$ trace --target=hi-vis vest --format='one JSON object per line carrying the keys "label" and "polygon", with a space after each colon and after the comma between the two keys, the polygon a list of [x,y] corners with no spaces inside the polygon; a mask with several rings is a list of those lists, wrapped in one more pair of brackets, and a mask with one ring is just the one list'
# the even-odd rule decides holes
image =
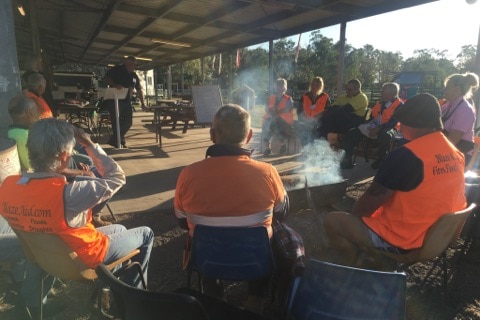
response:
{"label": "hi-vis vest", "polygon": [[[308,118],[312,118],[324,111],[325,108],[329,97],[327,93],[323,93],[316,99],[315,103],[313,102],[308,94],[304,94],[303,97],[303,111],[304,115]],[[315,107],[312,109],[313,105]]]}
{"label": "hi-vis vest", "polygon": [[381,116],[381,124],[384,124],[388,122],[391,118],[394,112],[399,105],[403,103],[403,101],[399,98],[397,98],[389,107],[383,110],[383,113],[381,113],[381,108],[382,104],[379,102],[376,103],[372,109],[371,114],[373,118],[377,118],[377,117]]}
{"label": "hi-vis vest", "polygon": [[0,189],[0,198],[1,204],[0,213],[9,223],[12,228],[28,232],[41,232],[55,234],[59,236],[72,250],[76,252],[82,262],[90,268],[94,268],[103,261],[109,245],[109,238],[95,229],[91,222],[91,211],[89,215],[88,222],[85,226],[77,228],[69,227],[65,221],[63,193],[67,183],[63,177],[51,177],[43,179],[31,179],[25,184],[17,184],[22,176],[14,175],[6,178]]}
{"label": "hi-vis vest", "polygon": [[[278,105],[275,105],[276,99],[276,95],[271,95],[269,98],[268,106],[270,110],[277,109],[275,110],[279,111],[279,116],[289,124],[293,124],[293,114],[292,110],[291,110],[287,112],[282,110],[286,109],[286,102],[292,98],[288,95],[284,94],[282,99]],[[270,118],[270,114],[265,114],[264,119]]]}
{"label": "hi-vis vest", "polygon": [[48,104],[43,97],[39,96],[34,93],[27,90],[25,90],[24,93],[26,97],[30,98],[35,101],[39,110],[39,118],[41,119],[48,118],[52,118],[53,114]]}
{"label": "hi-vis vest", "polygon": [[396,190],[393,196],[371,216],[362,218],[365,224],[387,242],[403,249],[411,249],[421,247],[428,228],[442,215],[460,210],[466,207],[466,200],[464,194],[464,155],[439,131],[416,139],[404,145],[423,161],[424,180],[413,190],[406,192]]}

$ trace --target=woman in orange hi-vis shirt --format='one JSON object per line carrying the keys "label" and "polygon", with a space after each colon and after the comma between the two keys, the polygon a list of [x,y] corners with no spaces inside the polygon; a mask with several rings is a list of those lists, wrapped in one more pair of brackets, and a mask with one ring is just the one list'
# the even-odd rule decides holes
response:
{"label": "woman in orange hi-vis shirt", "polygon": [[297,107],[298,121],[295,126],[295,130],[297,133],[303,146],[313,141],[315,136],[314,132],[318,128],[320,117],[325,109],[330,106],[331,101],[327,93],[323,92],[324,86],[323,78],[317,76],[311,80],[309,91],[302,95],[300,102]]}

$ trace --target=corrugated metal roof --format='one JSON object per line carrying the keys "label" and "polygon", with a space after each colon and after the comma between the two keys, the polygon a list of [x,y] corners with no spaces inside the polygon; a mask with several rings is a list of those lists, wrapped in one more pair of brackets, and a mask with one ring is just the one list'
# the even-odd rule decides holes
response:
{"label": "corrugated metal roof", "polygon": [[[152,62],[139,61],[139,68],[148,68],[155,66],[172,64],[212,54],[231,50],[336,24],[425,3],[432,2],[437,0],[236,0],[50,0],[36,1],[12,0],[16,9],[16,2],[21,2],[28,13],[24,18],[15,10],[14,15],[17,43],[17,51],[21,57],[32,52],[32,12],[36,10],[38,17],[38,25],[33,21],[33,28],[39,29],[41,46],[49,58],[51,64],[56,65],[68,62],[75,62],[98,65],[105,65],[118,62],[123,56],[128,55],[151,58]],[[152,38],[189,44],[192,47],[181,47],[176,45],[153,43]]]}

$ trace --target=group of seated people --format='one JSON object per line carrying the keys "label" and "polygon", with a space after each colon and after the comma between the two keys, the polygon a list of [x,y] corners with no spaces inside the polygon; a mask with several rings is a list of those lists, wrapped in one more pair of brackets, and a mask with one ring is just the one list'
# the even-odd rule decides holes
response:
{"label": "group of seated people", "polygon": [[[398,142],[402,143],[406,140],[401,138],[401,132],[397,118],[393,116],[395,110],[405,102],[399,97],[400,87],[396,82],[387,82],[382,85],[380,99],[370,110],[368,99],[361,89],[361,82],[357,79],[350,79],[345,86],[346,94],[339,97],[331,103],[328,93],[324,92],[324,83],[322,77],[316,77],[311,81],[309,91],[303,94],[296,108],[297,121],[294,117],[294,103],[291,97],[285,93],[287,89],[287,80],[279,78],[275,83],[275,94],[270,97],[267,103],[262,125],[262,151],[265,157],[272,153],[271,142],[275,140],[279,140],[281,145],[280,154],[285,152],[288,139],[298,138],[303,146],[310,143],[319,138],[327,139],[329,133],[341,134],[341,147],[344,151],[344,155],[339,167],[343,169],[350,169],[354,167],[354,154],[361,139],[368,139],[375,140],[377,146],[376,159],[370,167],[377,170],[393,146],[394,137],[400,137]],[[465,154],[467,161],[471,158],[474,145],[474,125],[476,117],[472,99],[473,94],[478,87],[479,81],[478,76],[472,72],[463,74],[453,74],[446,78],[444,83],[445,87],[444,98],[440,100],[445,134],[454,145]]]}
{"label": "group of seated people", "polygon": [[[9,241],[8,247],[20,258],[24,258],[19,241],[12,230],[35,230],[35,220],[17,215],[19,208],[33,207],[52,213],[43,217],[41,222],[47,231],[34,231],[56,234],[75,252],[87,267],[94,268],[101,263],[107,264],[138,248],[142,252],[132,259],[141,263],[143,274],[147,277],[148,264],[154,236],[150,227],[140,227],[128,230],[123,226],[116,224],[96,228],[92,223],[92,208],[107,200],[126,183],[125,175],[118,163],[108,156],[98,144],[94,144],[87,133],[59,119],[48,118],[34,121],[29,127],[29,133],[26,144],[31,170],[7,177],[0,187],[0,201],[4,204],[0,210],[2,233],[0,240],[2,247]],[[217,112],[211,131],[212,146],[208,148],[206,159],[186,167],[179,175],[174,201],[175,213],[181,226],[188,230],[189,237],[193,236],[195,225],[199,223],[218,226],[264,226],[272,238],[274,221],[282,221],[289,209],[288,197],[277,171],[273,165],[251,159],[251,151],[245,148],[252,137],[249,113],[237,105],[226,105]],[[102,177],[78,175],[69,180],[63,173],[71,158],[75,142],[83,146]],[[39,313],[39,286],[41,274],[39,267],[26,261],[29,270],[23,282],[20,300],[34,314]],[[247,306],[255,311],[263,305],[263,295],[268,285],[268,279],[250,282]],[[23,96],[14,98],[11,109],[20,101],[26,102],[24,107],[32,107],[31,100]],[[139,286],[139,276],[122,279],[131,286]],[[45,296],[53,284],[53,276],[44,281]],[[216,281],[209,282],[206,278],[203,286],[215,288],[209,294],[215,292]],[[13,255],[2,255],[1,259],[10,259]],[[232,193],[237,193],[237,197],[231,198]],[[243,191],[238,194],[239,186]],[[226,170],[217,170],[220,166]]]}
{"label": "group of seated people", "polygon": [[299,138],[302,146],[312,142],[316,139],[321,138],[327,139],[328,133],[345,133],[350,129],[359,125],[363,122],[368,105],[368,99],[361,89],[361,84],[359,80],[353,79],[346,84],[346,94],[339,97],[332,103],[328,94],[324,91],[324,80],[320,77],[316,77],[311,80],[309,91],[303,94],[296,108],[298,120],[294,121],[294,113],[295,105],[291,97],[285,93],[287,89],[287,81],[281,77],[275,81],[275,94],[270,96],[266,105],[266,112],[263,119],[262,128],[262,151],[265,156],[272,154],[271,141],[277,139],[281,145],[280,153],[285,153],[287,140],[294,134]]}
{"label": "group of seated people", "polygon": [[[330,212],[325,219],[325,230],[338,255],[335,262],[353,265],[364,248],[377,248],[402,254],[421,246],[427,230],[443,213],[461,210],[466,207],[464,175],[465,156],[451,139],[462,131],[458,126],[447,127],[448,121],[454,122],[454,114],[463,105],[472,108],[466,97],[478,83],[478,77],[468,74],[450,76],[446,82],[447,105],[441,108],[436,98],[428,94],[420,94],[402,103],[396,101],[396,85],[388,83],[382,87],[382,102],[371,112],[384,115],[368,133],[379,137],[382,130],[392,130],[389,118],[397,119],[406,142],[385,156],[370,187],[355,204],[351,214],[344,212]],[[140,263],[146,278],[154,234],[149,227],[126,228],[116,224],[96,228],[92,223],[92,208],[106,201],[126,183],[125,175],[121,167],[82,131],[59,119],[47,118],[25,123],[29,132],[26,144],[31,170],[7,177],[0,187],[0,213],[13,229],[29,229],[33,223],[31,219],[17,215],[16,208],[39,207],[53,214],[44,217],[43,222],[69,246],[86,266],[94,268],[101,263],[109,263],[137,248],[142,252],[133,258]],[[251,158],[252,151],[246,148],[253,136],[249,113],[237,105],[224,105],[215,115],[210,133],[212,144],[207,150],[206,158],[185,167],[178,177],[174,202],[174,212],[181,226],[187,230],[190,238],[194,235],[195,225],[200,224],[219,226],[265,226],[271,239],[274,232],[273,224],[284,219],[289,209],[289,198],[275,166]],[[286,80],[276,82],[277,93],[268,100],[272,109],[264,121],[274,123],[279,119],[293,125],[293,119],[287,111],[293,108],[292,98],[285,94]],[[80,175],[67,179],[64,172],[70,162],[76,142],[84,147],[100,176]],[[24,281],[26,288],[22,291],[23,301],[34,313],[38,312],[39,280],[40,273],[37,265],[29,265],[30,271]],[[327,96],[318,93],[323,81],[314,78],[313,90],[317,93],[305,95],[303,105],[304,116],[314,118],[328,110],[314,111],[317,107],[316,101],[329,101]],[[329,116],[347,119],[347,113],[354,132],[362,122],[354,100],[347,96],[343,102],[347,101]],[[262,280],[249,283],[248,307],[260,312],[267,282]],[[16,97],[9,107],[12,115],[23,114],[22,119],[28,118],[32,104],[26,97]],[[206,279],[206,286],[218,293],[219,279]],[[127,284],[140,286],[139,276],[135,275],[124,279]],[[1,228],[8,230],[0,238],[0,245],[5,234],[11,242],[16,240],[10,228]],[[353,81],[351,90],[360,84]],[[45,287],[50,289],[54,278]]]}

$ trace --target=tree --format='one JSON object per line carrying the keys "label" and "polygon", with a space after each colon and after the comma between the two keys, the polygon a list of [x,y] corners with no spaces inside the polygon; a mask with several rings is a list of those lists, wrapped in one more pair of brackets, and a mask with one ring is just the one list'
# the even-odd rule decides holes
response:
{"label": "tree", "polygon": [[385,51],[378,51],[378,56],[376,66],[378,72],[377,77],[379,85],[391,80],[393,74],[398,73],[400,70],[403,59],[399,52],[394,53]]}
{"label": "tree", "polygon": [[311,33],[310,43],[307,49],[307,53],[304,60],[300,54],[299,61],[305,61],[305,69],[310,70],[310,72],[306,80],[308,84],[312,78],[316,76],[319,76],[323,78],[325,85],[325,90],[328,91],[335,88],[337,75],[338,63],[338,51],[332,39],[322,35],[320,31],[316,31]]}
{"label": "tree", "polygon": [[294,57],[295,53],[296,45],[294,41],[283,38],[274,42],[273,49],[274,50],[273,55],[274,66],[273,68],[274,78],[284,78],[288,80],[292,78],[294,70]]}
{"label": "tree", "polygon": [[461,47],[461,52],[456,56],[457,60],[456,68],[462,73],[470,71],[470,72],[475,70],[476,49],[475,46],[471,45],[466,45]]}

